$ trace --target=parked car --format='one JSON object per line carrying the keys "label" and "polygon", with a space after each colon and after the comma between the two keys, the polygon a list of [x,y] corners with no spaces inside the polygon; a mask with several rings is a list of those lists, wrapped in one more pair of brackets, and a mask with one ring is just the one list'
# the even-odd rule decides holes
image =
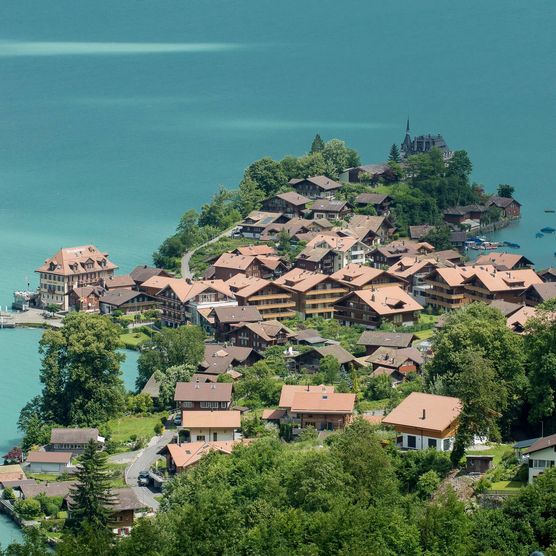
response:
{"label": "parked car", "polygon": [[138,478],[138,485],[141,486],[148,486],[150,482],[150,476],[149,471],[144,470],[139,473]]}

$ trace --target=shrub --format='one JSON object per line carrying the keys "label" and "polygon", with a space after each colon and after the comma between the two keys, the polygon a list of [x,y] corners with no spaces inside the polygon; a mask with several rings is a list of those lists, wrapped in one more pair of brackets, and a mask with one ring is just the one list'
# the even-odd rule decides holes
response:
{"label": "shrub", "polygon": [[437,472],[431,469],[419,477],[417,484],[417,493],[423,498],[430,498],[437,489],[441,481],[439,476]]}
{"label": "shrub", "polygon": [[301,441],[314,440],[318,437],[318,433],[314,426],[307,426],[306,428],[302,429],[298,437],[298,440]]}
{"label": "shrub", "polygon": [[6,487],[3,492],[3,499],[8,500],[14,501],[16,497],[14,492],[13,488],[9,487]]}
{"label": "shrub", "polygon": [[41,512],[41,505],[39,501],[35,499],[27,499],[25,500],[19,500],[15,503],[14,508],[18,516],[25,520],[30,520],[35,518],[39,516]]}
{"label": "shrub", "polygon": [[163,423],[157,422],[154,427],[154,431],[156,435],[160,435],[163,433],[164,427],[162,424]]}

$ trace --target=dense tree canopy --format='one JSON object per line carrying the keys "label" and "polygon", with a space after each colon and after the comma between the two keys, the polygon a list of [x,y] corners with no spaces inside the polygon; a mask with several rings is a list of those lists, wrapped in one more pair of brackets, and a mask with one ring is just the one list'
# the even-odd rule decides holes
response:
{"label": "dense tree canopy", "polygon": [[[39,409],[38,413],[42,422],[64,425],[94,425],[104,422],[119,413],[124,405],[124,389],[121,375],[120,364],[125,357],[118,351],[119,343],[119,328],[107,318],[98,314],[80,313],[72,313],[65,317],[62,328],[57,330],[46,330],[40,342],[40,352],[42,356],[42,364],[40,378],[43,388],[40,397],[35,400]],[[21,424],[25,426],[26,419],[31,415],[27,406],[22,414]]]}
{"label": "dense tree canopy", "polygon": [[137,391],[141,389],[155,371],[165,372],[168,368],[179,365],[188,365],[196,368],[203,358],[204,354],[204,333],[200,327],[191,325],[177,328],[164,328],[145,343],[138,361],[138,376],[136,382]]}

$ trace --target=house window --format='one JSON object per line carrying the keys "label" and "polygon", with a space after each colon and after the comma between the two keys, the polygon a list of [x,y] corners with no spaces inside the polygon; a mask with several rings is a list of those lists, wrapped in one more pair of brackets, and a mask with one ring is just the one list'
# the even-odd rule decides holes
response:
{"label": "house window", "polygon": [[213,441],[217,441],[217,432],[214,432],[213,435]]}
{"label": "house window", "polygon": [[408,435],[407,438],[407,446],[410,448],[416,448],[416,437],[412,435]]}
{"label": "house window", "polygon": [[193,402],[189,401],[186,401],[182,402],[182,407],[187,408],[192,408],[194,406]]}
{"label": "house window", "polygon": [[437,448],[437,440],[433,438],[429,438],[428,441],[428,447],[431,448]]}
{"label": "house window", "polygon": [[448,437],[448,439],[444,439],[443,444],[443,450],[445,451],[449,451],[451,448],[451,441]]}
{"label": "house window", "polygon": [[207,408],[212,409],[210,408],[218,409],[219,405],[219,402],[200,402],[201,409],[202,408]]}
{"label": "house window", "polygon": [[205,441],[205,435],[197,435],[197,441]]}

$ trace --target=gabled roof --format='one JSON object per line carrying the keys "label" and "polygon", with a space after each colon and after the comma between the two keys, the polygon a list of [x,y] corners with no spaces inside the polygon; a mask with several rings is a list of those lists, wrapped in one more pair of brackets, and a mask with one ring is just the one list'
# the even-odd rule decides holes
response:
{"label": "gabled roof", "polygon": [[310,202],[310,199],[293,191],[287,191],[289,192],[280,193],[276,195],[276,197],[296,206],[302,206]]}
{"label": "gabled roof", "polygon": [[556,298],[556,282],[545,282],[538,284],[534,284],[530,286],[520,295],[525,296],[529,292],[534,291],[540,298],[543,302],[551,299]]}
{"label": "gabled roof", "polygon": [[499,310],[503,315],[503,316],[508,317],[513,314],[517,312],[522,306],[521,304],[509,302],[502,300],[494,300],[488,305],[491,307]]}
{"label": "gabled roof", "polygon": [[214,307],[213,310],[216,320],[221,323],[227,324],[251,322],[258,322],[264,319],[256,306],[248,305],[243,306],[230,306]]}
{"label": "gabled roof", "polygon": [[307,248],[329,248],[341,252],[345,252],[352,248],[359,241],[354,237],[343,237],[325,234],[318,234],[307,243]]}
{"label": "gabled roof", "polygon": [[511,270],[517,266],[532,266],[534,263],[524,256],[519,254],[499,252],[493,252],[482,255],[477,258],[474,264],[477,265],[492,265],[498,270]]}
{"label": "gabled roof", "polygon": [[161,291],[167,286],[177,280],[182,281],[179,279],[162,275],[153,275],[145,280],[141,285],[141,288],[147,288],[155,290]]}
{"label": "gabled roof", "polygon": [[276,251],[274,247],[264,244],[259,245],[252,245],[239,247],[234,250],[234,254],[246,256],[275,255]]}
{"label": "gabled roof", "polygon": [[332,413],[341,414],[352,413],[354,408],[356,396],[350,393],[323,392],[315,391],[311,392],[301,391],[296,391],[293,396],[291,408],[291,412],[302,413]]}
{"label": "gabled roof", "polygon": [[[233,293],[223,280],[205,280],[189,282],[182,279],[166,278],[168,282],[166,286],[161,289],[170,288],[178,298],[183,304],[208,290],[213,290],[233,299],[234,297]],[[143,284],[143,287],[147,287],[152,278]]]}
{"label": "gabled roof", "polygon": [[231,402],[232,394],[232,383],[220,383],[200,382],[195,381],[191,382],[176,382],[174,400],[177,401],[208,401]]}
{"label": "gabled roof", "polygon": [[538,275],[544,280],[548,277],[552,277],[556,278],[556,268],[552,267],[549,267],[538,272]]}
{"label": "gabled roof", "polygon": [[412,361],[417,365],[422,365],[424,361],[422,354],[416,348],[408,347],[399,349],[390,347],[381,346],[371,355],[366,360],[376,365],[391,367],[398,369],[408,360]]}
{"label": "gabled roof", "polygon": [[385,275],[393,282],[404,282],[399,278],[390,274],[382,269],[355,263],[350,263],[333,274],[331,274],[331,277],[349,286],[362,288],[364,287],[378,278]]}
{"label": "gabled roof", "polygon": [[537,310],[533,307],[526,306],[522,306],[519,310],[509,316],[506,321],[507,326],[512,330],[516,332],[522,332],[528,320],[537,316]]}
{"label": "gabled roof", "polygon": [[50,443],[53,444],[85,444],[92,440],[97,441],[99,438],[99,432],[97,428],[54,428],[51,430]]}
{"label": "gabled roof", "polygon": [[[108,260],[108,253],[100,252],[96,246],[92,245],[80,246],[60,249],[53,257],[46,259],[43,265],[36,269],[36,272],[46,272],[59,275],[76,275],[93,272],[102,271],[119,268],[114,263]],[[91,269],[86,268],[86,264],[93,264]]]}
{"label": "gabled roof", "polygon": [[351,353],[345,349],[340,345],[327,345],[329,346],[318,347],[312,348],[323,357],[327,356],[331,356],[335,358],[341,365],[346,364],[355,361],[355,357]]}
{"label": "gabled roof", "polygon": [[321,200],[316,200],[313,204],[311,208],[312,211],[337,212],[339,212],[345,209],[347,205],[347,201],[332,199],[333,200],[323,199]]}
{"label": "gabled roof", "polygon": [[147,505],[139,500],[138,496],[132,488],[119,488],[110,490],[114,500],[110,507],[110,511],[117,512],[129,510],[137,510],[145,508]]}
{"label": "gabled roof", "polygon": [[105,279],[104,286],[108,289],[114,289],[119,288],[134,287],[136,284],[131,275],[119,275],[117,276],[113,276],[106,280]]}
{"label": "gabled roof", "polygon": [[413,392],[383,419],[383,424],[410,427],[425,430],[435,431],[439,433],[447,429],[455,423],[461,413],[462,405],[460,400],[454,397],[442,396],[418,392]]}
{"label": "gabled roof", "polygon": [[356,296],[380,316],[402,313],[410,311],[421,311],[423,308],[417,301],[401,288],[397,286],[387,286],[376,289],[358,290],[349,293],[339,300],[338,303],[345,299],[352,296]]}
{"label": "gabled roof", "polygon": [[309,182],[325,191],[342,188],[342,184],[334,181],[327,177],[322,175],[318,176],[313,176],[302,179],[290,179],[289,184],[293,186],[297,185],[306,181]]}
{"label": "gabled roof", "polygon": [[75,485],[76,483],[72,481],[59,481],[61,482],[38,483],[34,482],[30,483],[25,482],[19,486],[24,499],[30,499],[43,494],[48,497],[61,497],[65,498],[69,495],[70,491]]}
{"label": "gabled roof", "polygon": [[146,265],[142,265],[134,268],[130,275],[133,280],[137,283],[141,284],[150,278],[154,276],[169,276],[165,270],[158,268],[150,267]]}
{"label": "gabled roof", "polygon": [[426,257],[417,256],[413,257],[403,257],[391,266],[388,270],[388,272],[401,279],[410,279],[417,274],[425,272],[432,267],[440,268],[445,266],[448,263],[436,260],[429,255]]}
{"label": "gabled roof", "polygon": [[379,205],[386,201],[389,197],[388,195],[372,193],[361,193],[355,198],[355,202],[359,204]]}
{"label": "gabled roof", "polygon": [[288,335],[290,335],[292,331],[277,320],[269,319],[269,320],[258,322],[242,322],[236,329],[246,328],[261,338],[266,341],[273,341],[279,333],[284,332]]}
{"label": "gabled roof", "polygon": [[347,227],[355,233],[359,239],[365,237],[369,232],[377,234],[380,229],[386,222],[386,217],[382,216],[370,216],[353,214],[350,220]]}
{"label": "gabled roof", "polygon": [[292,290],[299,292],[306,292],[322,282],[331,279],[330,276],[320,273],[307,271],[300,268],[295,268],[273,281],[277,284],[282,285]]}
{"label": "gabled roof", "polygon": [[505,208],[511,204],[515,203],[520,206],[521,204],[513,198],[509,197],[491,196],[487,202],[487,206],[494,205],[500,208]]}
{"label": "gabled roof", "polygon": [[203,360],[200,365],[200,368],[204,369],[204,373],[216,375],[225,373],[235,365],[239,365],[245,362],[253,353],[253,348],[234,346],[228,346],[220,344],[205,344],[205,351]]}
{"label": "gabled roof", "polygon": [[463,281],[467,283],[476,279],[481,282],[485,289],[491,292],[522,290],[533,284],[542,282],[541,278],[531,269],[525,269],[510,271],[498,271],[490,272],[483,270],[479,267],[475,267],[474,274]]}
{"label": "gabled roof", "polygon": [[282,217],[283,213],[268,212],[255,210],[248,214],[241,224],[243,226],[256,226],[258,227],[262,226],[266,226],[274,222]]}
{"label": "gabled roof", "polygon": [[122,289],[116,289],[107,293],[101,298],[100,302],[109,305],[119,307],[131,301],[140,296],[146,297],[155,302],[155,298],[141,291]]}
{"label": "gabled roof", "polygon": [[231,410],[213,411],[182,411],[182,427],[187,428],[218,429],[218,428],[235,429],[241,427],[241,415],[240,411]]}
{"label": "gabled roof", "polygon": [[149,378],[147,382],[141,391],[142,394],[147,394],[153,398],[158,398],[160,395],[160,383],[155,377],[155,372]]}
{"label": "gabled roof", "polygon": [[372,331],[364,331],[361,335],[357,343],[361,345],[382,347],[380,346],[400,348],[409,347],[416,337],[413,333],[386,332]]}
{"label": "gabled roof", "polygon": [[247,444],[250,440],[235,440],[233,441],[218,441],[208,442],[202,441],[179,444],[168,444],[166,447],[176,467],[185,468],[192,466],[200,460],[202,456],[212,451],[230,455],[235,446],[239,444]]}
{"label": "gabled roof", "polygon": [[411,239],[415,240],[419,240],[426,236],[429,232],[435,228],[434,226],[427,224],[419,225],[409,226],[409,234]]}
{"label": "gabled roof", "polygon": [[301,392],[333,393],[335,391],[335,387],[331,385],[283,385],[282,387],[280,399],[278,404],[280,408],[291,408],[293,402],[293,398],[296,393]]}
{"label": "gabled roof", "polygon": [[309,261],[317,263],[324,259],[331,252],[333,257],[333,250],[329,247],[321,247],[319,248],[307,246],[297,255],[296,260],[300,260]]}
{"label": "gabled roof", "polygon": [[26,462],[30,463],[58,463],[67,465],[71,462],[72,454],[71,452],[53,452],[41,450],[31,451],[27,454]]}
{"label": "gabled roof", "polygon": [[548,448],[552,448],[556,446],[556,434],[552,434],[552,435],[540,438],[530,446],[530,447],[523,451],[524,454],[530,454]]}

